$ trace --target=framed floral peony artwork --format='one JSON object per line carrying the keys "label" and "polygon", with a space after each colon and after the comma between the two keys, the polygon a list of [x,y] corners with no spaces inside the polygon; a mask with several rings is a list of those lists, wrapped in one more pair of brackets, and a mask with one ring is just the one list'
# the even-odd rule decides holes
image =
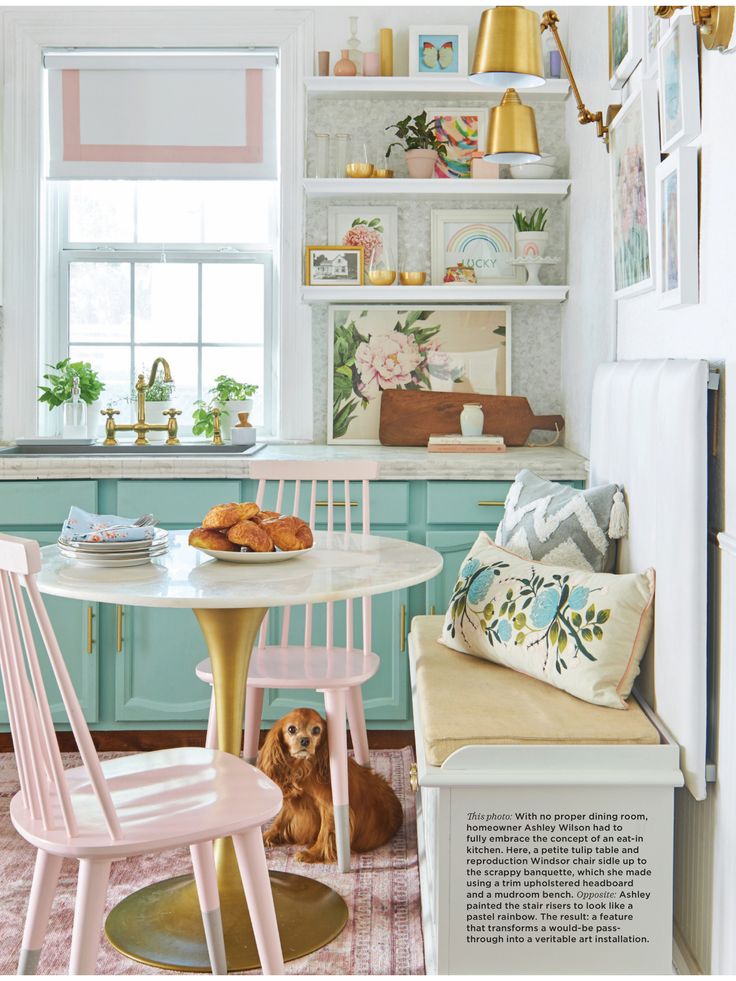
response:
{"label": "framed floral peony artwork", "polygon": [[334,305],[329,308],[330,365],[329,370],[328,443],[378,444],[382,391],[389,389],[424,390],[476,394],[510,394],[510,342],[511,308],[506,306],[483,307],[464,305],[402,307],[381,305],[359,306]]}
{"label": "framed floral peony artwork", "polygon": [[392,259],[397,262],[397,241],[398,209],[394,206],[372,208],[356,206],[332,206],[328,208],[328,242],[334,246],[362,247],[366,270],[370,267],[373,256],[377,252],[376,259],[380,259],[385,250]]}

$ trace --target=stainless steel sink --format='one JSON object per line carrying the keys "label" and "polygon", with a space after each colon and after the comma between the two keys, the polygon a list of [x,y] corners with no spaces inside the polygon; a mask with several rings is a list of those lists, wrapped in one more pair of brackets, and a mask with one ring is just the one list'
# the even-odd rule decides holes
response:
{"label": "stainless steel sink", "polygon": [[266,443],[242,447],[231,444],[215,445],[203,442],[183,442],[175,446],[168,446],[163,443],[135,446],[132,442],[110,447],[97,444],[86,446],[57,444],[12,446],[0,449],[0,456],[107,456],[130,455],[148,456],[155,455],[167,456],[186,455],[226,455],[251,456],[260,451]]}

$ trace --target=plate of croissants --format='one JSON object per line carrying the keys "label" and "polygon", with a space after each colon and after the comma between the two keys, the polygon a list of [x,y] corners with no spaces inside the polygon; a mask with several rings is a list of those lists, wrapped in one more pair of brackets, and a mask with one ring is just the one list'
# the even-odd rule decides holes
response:
{"label": "plate of croissants", "polygon": [[309,552],[313,546],[313,535],[309,524],[296,515],[283,515],[274,511],[262,510],[256,502],[232,502],[214,506],[207,512],[200,527],[191,531],[188,540],[190,545],[219,560],[240,563],[262,563],[283,561]]}

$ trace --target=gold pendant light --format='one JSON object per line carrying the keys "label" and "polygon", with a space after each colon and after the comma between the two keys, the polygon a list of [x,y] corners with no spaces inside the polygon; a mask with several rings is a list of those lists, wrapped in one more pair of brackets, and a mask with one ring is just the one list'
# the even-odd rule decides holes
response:
{"label": "gold pendant light", "polygon": [[515,165],[533,162],[540,159],[535,117],[531,107],[523,105],[515,89],[509,88],[504,95],[500,105],[490,111],[486,152],[484,159],[492,162]]}
{"label": "gold pendant light", "polygon": [[473,64],[470,77],[479,84],[502,87],[528,88],[544,84],[544,76],[539,15],[520,6],[500,6],[485,10],[481,17]]}

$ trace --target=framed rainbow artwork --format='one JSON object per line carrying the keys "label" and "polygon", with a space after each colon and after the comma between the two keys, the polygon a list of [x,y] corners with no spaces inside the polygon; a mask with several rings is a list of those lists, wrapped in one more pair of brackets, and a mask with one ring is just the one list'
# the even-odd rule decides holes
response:
{"label": "framed rainbow artwork", "polygon": [[452,272],[461,269],[464,273],[463,281],[486,285],[523,284],[523,269],[510,265],[514,257],[515,228],[511,211],[497,210],[434,210],[432,214],[431,245],[431,278],[433,286],[451,281]]}
{"label": "framed rainbow artwork", "polygon": [[485,145],[485,127],[488,110],[479,108],[470,109],[452,108],[429,108],[427,112],[428,118],[437,120],[436,132],[437,138],[447,146],[447,157],[439,157],[435,165],[434,178],[471,178],[471,155]]}

